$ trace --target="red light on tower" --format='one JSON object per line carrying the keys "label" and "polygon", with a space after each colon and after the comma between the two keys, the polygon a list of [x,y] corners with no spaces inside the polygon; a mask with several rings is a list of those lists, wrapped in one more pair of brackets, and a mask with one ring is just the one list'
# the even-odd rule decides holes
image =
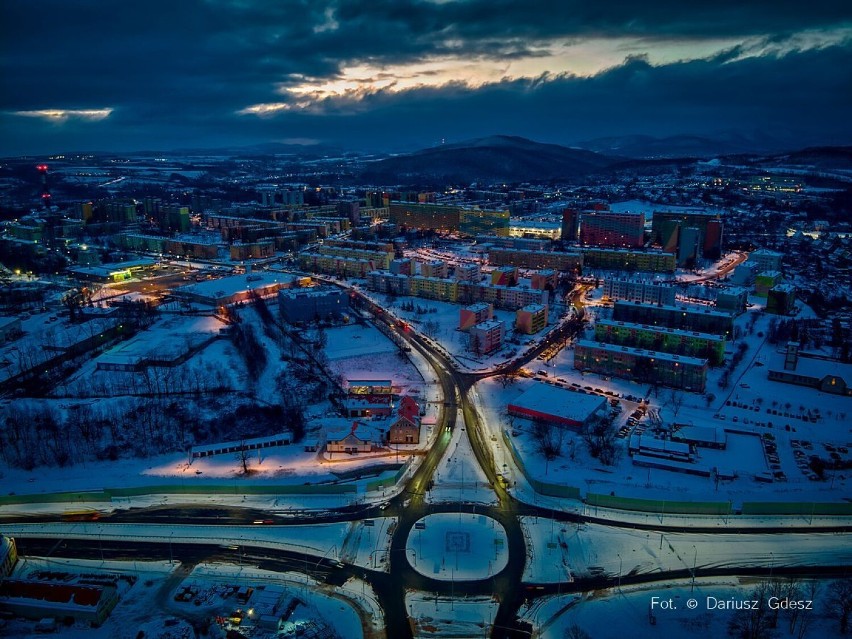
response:
{"label": "red light on tower", "polygon": [[48,168],[48,165],[44,164],[40,164],[36,167],[38,171],[43,173],[47,172]]}

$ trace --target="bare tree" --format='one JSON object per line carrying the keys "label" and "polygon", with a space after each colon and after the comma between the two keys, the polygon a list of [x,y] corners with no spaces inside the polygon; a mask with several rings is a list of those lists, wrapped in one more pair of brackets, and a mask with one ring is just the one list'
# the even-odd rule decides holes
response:
{"label": "bare tree", "polygon": [[849,618],[852,611],[852,578],[846,578],[832,583],[829,587],[828,595],[826,604],[829,616],[838,620],[839,626],[839,633],[842,635],[847,633],[849,629]]}
{"label": "bare tree", "polygon": [[249,475],[251,472],[248,466],[248,462],[250,458],[249,450],[246,445],[245,439],[241,439],[239,447],[235,454],[235,458],[241,466],[243,475]]}
{"label": "bare tree", "polygon": [[667,404],[676,419],[678,414],[684,403],[685,399],[685,395],[683,392],[673,389],[671,389],[668,394],[667,399]]}

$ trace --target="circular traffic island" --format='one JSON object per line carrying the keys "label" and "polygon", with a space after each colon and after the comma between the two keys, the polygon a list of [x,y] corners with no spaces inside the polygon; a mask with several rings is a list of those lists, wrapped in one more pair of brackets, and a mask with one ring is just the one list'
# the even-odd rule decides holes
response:
{"label": "circular traffic island", "polygon": [[472,581],[490,578],[504,569],[508,562],[507,535],[502,525],[492,518],[482,515],[459,513],[440,513],[426,516],[417,521],[409,534],[406,544],[406,556],[412,568],[425,577],[445,581],[457,580]]}

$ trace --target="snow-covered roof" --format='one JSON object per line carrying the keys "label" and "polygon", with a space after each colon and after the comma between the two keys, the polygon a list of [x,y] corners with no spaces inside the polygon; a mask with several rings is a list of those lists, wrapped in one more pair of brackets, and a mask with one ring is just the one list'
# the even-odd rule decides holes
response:
{"label": "snow-covered roof", "polygon": [[509,404],[510,409],[514,408],[552,416],[562,419],[580,423],[585,422],[591,414],[605,406],[607,400],[597,395],[589,395],[572,391],[540,382],[533,382],[530,388]]}
{"label": "snow-covered roof", "polygon": [[703,366],[707,364],[707,360],[683,355],[678,355],[613,344],[582,339],[576,341],[576,346],[598,349],[604,350],[608,352],[622,352],[638,356],[646,357],[696,366]]}
{"label": "snow-covered roof", "polygon": [[263,272],[244,275],[235,275],[214,280],[210,280],[177,288],[175,292],[188,293],[198,296],[212,298],[220,298],[244,291],[270,286],[276,283],[285,284],[290,284],[298,279],[296,276],[287,274]]}

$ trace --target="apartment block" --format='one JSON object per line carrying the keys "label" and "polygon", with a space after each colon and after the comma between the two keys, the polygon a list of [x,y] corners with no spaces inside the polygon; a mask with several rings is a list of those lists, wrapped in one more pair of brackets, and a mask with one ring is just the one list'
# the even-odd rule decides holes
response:
{"label": "apartment block", "polygon": [[547,305],[539,304],[530,304],[517,310],[516,315],[515,327],[517,331],[526,334],[534,334],[539,332],[547,326],[548,318],[548,309]]}
{"label": "apartment block", "polygon": [[641,280],[635,280],[624,278],[606,278],[603,283],[604,296],[612,300],[626,300],[650,304],[674,305],[675,301],[675,288],[669,285],[659,284]]}
{"label": "apartment block", "polygon": [[488,260],[490,264],[498,266],[514,266],[527,269],[547,269],[559,271],[573,271],[579,269],[583,266],[583,257],[579,253],[569,252],[529,251],[530,250],[496,248],[490,250],[488,254]]}
{"label": "apartment block", "polygon": [[517,267],[511,266],[502,266],[494,269],[491,273],[491,285],[510,286],[514,286],[518,280],[518,271]]}
{"label": "apartment block", "polygon": [[420,262],[420,275],[424,277],[435,278],[446,278],[448,275],[448,265],[443,260],[433,260],[429,261]]}
{"label": "apartment block", "polygon": [[708,363],[706,359],[690,357],[586,340],[577,340],[574,351],[575,369],[607,376],[619,377],[636,381],[640,383],[651,383],[694,392],[705,392]]}
{"label": "apartment block", "polygon": [[614,305],[613,320],[627,322],[709,333],[731,337],[733,330],[733,315],[703,307],[669,306],[648,305],[622,300],[617,300]]}
{"label": "apartment block", "polygon": [[670,328],[664,328],[634,323],[602,319],[595,324],[595,341],[602,342],[706,359],[712,367],[720,364],[724,361],[726,340],[724,336],[693,331],[686,331]]}
{"label": "apartment block", "polygon": [[469,346],[472,351],[479,354],[488,354],[500,348],[502,344],[505,333],[505,322],[492,319],[473,326],[469,331]]}
{"label": "apartment block", "polygon": [[579,234],[580,242],[585,245],[633,248],[643,247],[644,243],[644,234],[645,218],[644,213],[619,213],[607,211],[599,212],[584,212],[579,215]]}
{"label": "apartment block", "polygon": [[493,318],[493,305],[479,302],[460,309],[459,330],[463,331],[467,331],[474,326]]}
{"label": "apartment block", "polygon": [[675,271],[676,265],[675,255],[659,251],[647,251],[623,249],[582,248],[582,263],[585,268],[633,271],[666,272],[671,273]]}

